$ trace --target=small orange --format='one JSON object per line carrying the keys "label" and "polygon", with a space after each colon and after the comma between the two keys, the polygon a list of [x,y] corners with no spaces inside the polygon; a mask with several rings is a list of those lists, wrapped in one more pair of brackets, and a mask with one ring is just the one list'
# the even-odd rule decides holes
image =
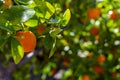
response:
{"label": "small orange", "polygon": [[92,58],[93,54],[89,52],[87,56],[88,58]]}
{"label": "small orange", "polygon": [[87,13],[88,18],[91,19],[96,19],[100,17],[101,13],[101,9],[99,8],[90,8]]}
{"label": "small orange", "polygon": [[106,59],[105,55],[101,54],[97,59],[97,62],[102,63],[106,61]]}
{"label": "small orange", "polygon": [[4,0],[4,4],[3,9],[7,9],[8,8],[12,5],[12,1],[10,0]]}
{"label": "small orange", "polygon": [[71,75],[70,78],[69,76],[67,80],[74,80],[74,79]]}
{"label": "small orange", "polygon": [[30,52],[34,50],[36,46],[36,36],[30,31],[20,31],[16,33],[17,39],[23,47],[24,48],[24,52]]}
{"label": "small orange", "polygon": [[96,73],[101,74],[105,73],[104,72],[104,71],[103,67],[102,67],[98,65],[97,65],[93,67],[93,69]]}
{"label": "small orange", "polygon": [[51,74],[53,75],[57,73],[57,69],[56,68],[52,68],[54,69],[51,69]]}
{"label": "small orange", "polygon": [[117,78],[118,75],[117,72],[113,72],[112,75],[113,78]]}
{"label": "small orange", "polygon": [[108,16],[113,20],[118,20],[118,14],[116,10],[111,10],[113,11],[109,11]]}
{"label": "small orange", "polygon": [[96,35],[95,38],[96,41],[99,41],[100,39],[99,35]]}
{"label": "small orange", "polygon": [[95,36],[99,34],[99,28],[95,27],[93,27],[90,29],[90,33]]}
{"label": "small orange", "polygon": [[37,31],[39,35],[42,34],[42,33],[45,29],[44,25],[40,24],[39,23],[37,30]]}
{"label": "small orange", "polygon": [[82,76],[82,80],[90,80],[90,76],[87,74],[83,75]]}
{"label": "small orange", "polygon": [[69,67],[70,65],[70,60],[66,59],[64,59],[63,64],[64,66]]}

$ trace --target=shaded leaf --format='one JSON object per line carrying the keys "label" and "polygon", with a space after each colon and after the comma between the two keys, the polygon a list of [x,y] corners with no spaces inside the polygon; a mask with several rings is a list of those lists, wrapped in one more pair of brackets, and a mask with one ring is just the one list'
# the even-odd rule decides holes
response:
{"label": "shaded leaf", "polygon": [[2,49],[7,41],[8,41],[9,36],[7,35],[1,35],[0,38],[0,49]]}
{"label": "shaded leaf", "polygon": [[12,54],[15,64],[18,64],[20,62],[24,55],[24,51],[22,46],[21,45],[15,38],[11,38],[11,48]]}
{"label": "shaded leaf", "polygon": [[53,45],[53,40],[51,36],[49,34],[47,35],[46,36],[44,40],[44,45],[46,49],[51,49],[52,43]]}
{"label": "shaded leaf", "polygon": [[54,43],[53,44],[50,52],[49,57],[50,58],[53,56],[56,49],[55,47],[56,43],[56,36],[54,39]]}
{"label": "shaded leaf", "polygon": [[7,26],[3,23],[0,23],[0,29],[7,30],[5,31],[13,32],[14,30],[12,26]]}

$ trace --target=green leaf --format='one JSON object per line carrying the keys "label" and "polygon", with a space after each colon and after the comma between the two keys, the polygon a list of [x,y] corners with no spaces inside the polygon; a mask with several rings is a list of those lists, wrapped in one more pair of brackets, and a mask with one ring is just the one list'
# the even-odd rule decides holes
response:
{"label": "green leaf", "polygon": [[45,37],[44,42],[44,47],[47,49],[51,49],[51,47],[53,43],[53,39],[48,33]]}
{"label": "green leaf", "polygon": [[24,24],[29,27],[34,27],[38,25],[38,20],[34,20],[33,19],[26,21]]}
{"label": "green leaf", "polygon": [[58,29],[52,30],[50,31],[50,35],[51,37],[55,37],[63,30],[61,28],[56,28]]}
{"label": "green leaf", "polygon": [[71,17],[71,13],[69,9],[67,9],[64,14],[63,17],[62,22],[62,26],[66,26],[68,23]]}
{"label": "green leaf", "polygon": [[11,38],[11,48],[12,54],[15,64],[18,64],[20,62],[24,55],[24,51],[22,46],[21,45],[15,38]]}
{"label": "green leaf", "polygon": [[48,2],[38,1],[36,1],[37,6],[35,8],[36,13],[37,17],[43,18],[44,20],[44,18],[47,19],[48,19],[54,14],[55,10],[53,6]]}
{"label": "green leaf", "polygon": [[54,14],[55,10],[53,6],[48,2],[46,2],[47,11],[45,17],[47,19],[48,19]]}
{"label": "green leaf", "polygon": [[13,24],[18,24],[22,22],[24,22],[28,20],[34,16],[35,12],[34,10],[27,7],[28,6],[24,6],[18,5],[20,6],[13,6],[9,9],[4,10],[4,12],[0,14],[0,21],[3,22],[9,21],[10,22]]}
{"label": "green leaf", "polygon": [[49,57],[50,58],[53,56],[56,49],[55,45],[56,47],[56,36],[54,39],[54,43],[53,44],[50,52]]}

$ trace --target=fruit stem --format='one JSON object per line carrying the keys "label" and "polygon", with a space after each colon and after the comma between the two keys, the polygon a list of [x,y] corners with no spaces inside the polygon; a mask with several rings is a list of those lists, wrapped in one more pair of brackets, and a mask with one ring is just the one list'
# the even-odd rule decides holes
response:
{"label": "fruit stem", "polygon": [[23,31],[27,31],[28,29],[27,27],[26,29],[23,23],[21,23],[21,27]]}

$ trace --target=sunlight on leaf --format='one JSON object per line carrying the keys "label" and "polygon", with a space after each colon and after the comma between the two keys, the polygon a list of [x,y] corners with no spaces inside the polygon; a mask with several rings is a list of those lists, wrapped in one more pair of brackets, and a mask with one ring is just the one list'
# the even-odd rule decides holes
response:
{"label": "sunlight on leaf", "polygon": [[69,9],[67,9],[64,14],[63,17],[63,21],[62,26],[66,26],[68,23],[71,17],[71,13]]}
{"label": "sunlight on leaf", "polygon": [[31,20],[26,21],[24,24],[29,27],[34,27],[38,25],[38,21],[36,20],[31,19]]}
{"label": "sunlight on leaf", "polygon": [[12,38],[11,41],[11,48],[12,54],[15,64],[18,64],[20,62],[24,55],[24,51],[22,46],[20,44],[16,39]]}
{"label": "sunlight on leaf", "polygon": [[48,2],[37,1],[36,4],[40,4],[36,6],[35,9],[37,17],[43,18],[44,20],[44,18],[47,19],[48,19],[54,14],[55,10],[53,6]]}

